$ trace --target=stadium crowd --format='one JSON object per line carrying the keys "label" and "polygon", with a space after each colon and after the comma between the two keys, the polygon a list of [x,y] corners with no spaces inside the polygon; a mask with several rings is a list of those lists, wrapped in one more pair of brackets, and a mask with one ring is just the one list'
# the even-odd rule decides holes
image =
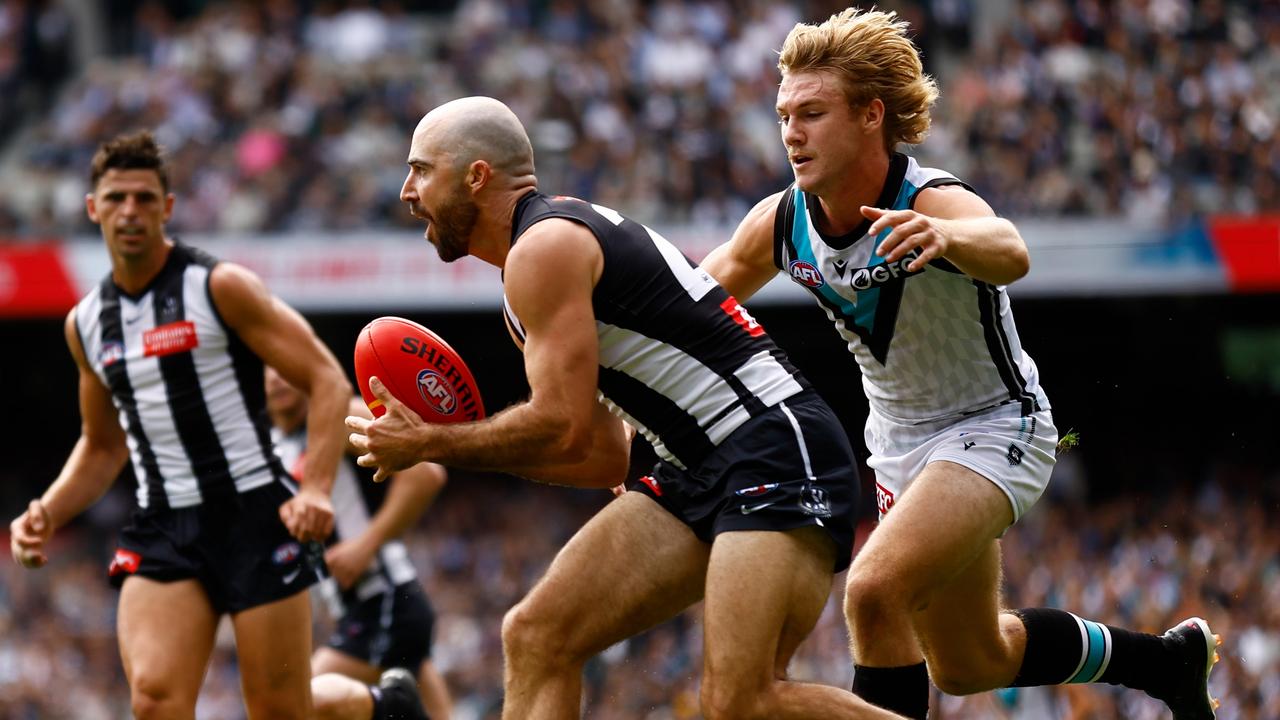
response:
{"label": "stadium crowd", "polygon": [[[1202,481],[1098,501],[1086,501],[1077,464],[1064,461],[1062,476],[1040,506],[1008,533],[1005,559],[1008,600],[1013,606],[1062,604],[1109,622],[1159,632],[1183,616],[1202,614],[1228,639],[1210,687],[1224,702],[1220,717],[1241,720],[1280,718],[1280,527],[1274,521],[1280,502],[1280,478],[1257,469],[1223,465]],[[454,693],[457,720],[497,719],[501,700],[500,619],[539,576],[558,547],[608,497],[605,493],[542,487],[502,478],[457,477],[409,537],[411,552],[438,614],[434,658]],[[129,502],[123,483],[77,532],[59,541],[52,566],[39,573],[25,572],[12,563],[0,563],[0,716],[17,720],[103,720],[128,717],[129,700],[114,644],[114,600],[103,576],[113,528]],[[697,607],[682,617],[604,653],[588,667],[586,717],[595,720],[670,720],[697,717],[697,681],[701,660]],[[1164,717],[1163,705],[1141,694],[1101,685],[991,693],[965,698],[938,696],[933,703],[938,720],[969,718],[1024,720],[1153,720]],[[840,606],[841,578],[837,578],[827,610],[791,666],[793,676],[846,686],[852,675]],[[232,651],[227,637],[212,663],[198,711],[202,720],[243,718]]]}
{"label": "stadium crowd", "polygon": [[[10,135],[0,187],[0,235],[46,237],[84,232],[82,167],[98,141],[128,128],[152,126],[173,154],[178,203],[174,232],[299,232],[407,224],[396,198],[407,137],[423,110],[462,94],[489,94],[508,102],[532,130],[543,186],[608,204],[650,223],[735,224],[753,201],[789,183],[789,171],[775,126],[776,50],[793,22],[822,19],[841,3],[701,0],[630,2],[463,0],[450,12],[407,12],[399,2],[159,2],[105,3],[132,13],[113,18],[103,55],[81,64],[46,112],[28,102],[25,129]],[[917,152],[923,161],[956,172],[1008,216],[1120,216],[1147,223],[1173,223],[1191,213],[1280,210],[1280,6],[1260,0],[1037,1],[984,5],[966,0],[879,3],[910,21],[943,92],[931,137]],[[0,37],[20,40],[0,45],[0,91],[20,83],[49,95],[68,69],[39,60],[4,61],[18,48],[66,57],[68,36],[96,26],[48,1],[8,4],[0,12]],[[170,7],[198,8],[175,17]]]}

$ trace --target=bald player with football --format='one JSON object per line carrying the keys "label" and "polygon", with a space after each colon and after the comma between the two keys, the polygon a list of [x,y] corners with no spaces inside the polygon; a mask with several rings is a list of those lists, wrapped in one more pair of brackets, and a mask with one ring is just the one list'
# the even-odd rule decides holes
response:
{"label": "bald player with football", "polygon": [[531,143],[515,113],[495,99],[475,97],[452,101],[426,114],[413,134],[401,199],[428,225],[425,236],[446,263],[470,254],[503,270],[505,321],[523,352],[531,397],[479,422],[426,424],[373,377],[369,386],[388,411],[375,421],[350,416],[351,441],[365,453],[358,461],[383,475],[425,460],[582,487],[611,488],[626,479],[632,427],[652,444],[660,460],[652,473],[602,509],[561,550],[542,579],[503,620],[505,719],[554,720],[580,715],[583,665],[591,656],[704,600],[705,646],[700,706],[710,720],[898,718],[842,689],[789,679],[788,661],[822,614],[834,574],[850,562],[858,483],[852,451],[837,419],[757,323],[735,300],[660,235],[606,207],[538,191]]}

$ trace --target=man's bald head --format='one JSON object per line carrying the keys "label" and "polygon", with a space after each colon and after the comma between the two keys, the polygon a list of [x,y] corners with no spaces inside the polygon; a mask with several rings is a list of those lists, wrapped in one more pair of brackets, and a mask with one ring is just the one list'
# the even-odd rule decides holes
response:
{"label": "man's bald head", "polygon": [[532,176],[534,172],[533,149],[525,129],[515,114],[504,104],[496,99],[476,96],[459,99],[438,106],[421,119],[414,133],[409,160],[424,159],[437,153],[449,157],[456,168],[465,167],[478,160],[484,160],[497,172],[511,177]]}

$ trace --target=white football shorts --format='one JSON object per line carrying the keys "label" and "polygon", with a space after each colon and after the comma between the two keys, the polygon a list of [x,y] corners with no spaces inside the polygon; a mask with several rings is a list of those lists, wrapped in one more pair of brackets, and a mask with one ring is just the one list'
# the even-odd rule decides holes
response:
{"label": "white football shorts", "polygon": [[1002,490],[1011,504],[1015,523],[1037,501],[1046,488],[1055,462],[1058,434],[1050,410],[1041,410],[1027,416],[1010,415],[1005,407],[994,412],[962,418],[936,427],[898,426],[873,412],[868,420],[864,436],[871,455],[867,464],[875,472],[878,510],[881,518],[930,462],[949,461],[970,469],[989,480]]}

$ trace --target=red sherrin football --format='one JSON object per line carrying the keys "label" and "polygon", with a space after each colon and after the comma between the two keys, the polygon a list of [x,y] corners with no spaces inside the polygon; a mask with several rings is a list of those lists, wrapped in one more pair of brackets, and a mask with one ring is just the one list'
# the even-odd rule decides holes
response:
{"label": "red sherrin football", "polygon": [[399,317],[380,317],[370,322],[360,333],[356,342],[354,358],[355,372],[362,397],[376,418],[387,411],[369,388],[369,378],[376,375],[395,398],[417,413],[425,422],[450,423],[480,420],[486,417],[483,404],[471,373],[459,355],[445,341],[422,325]]}

